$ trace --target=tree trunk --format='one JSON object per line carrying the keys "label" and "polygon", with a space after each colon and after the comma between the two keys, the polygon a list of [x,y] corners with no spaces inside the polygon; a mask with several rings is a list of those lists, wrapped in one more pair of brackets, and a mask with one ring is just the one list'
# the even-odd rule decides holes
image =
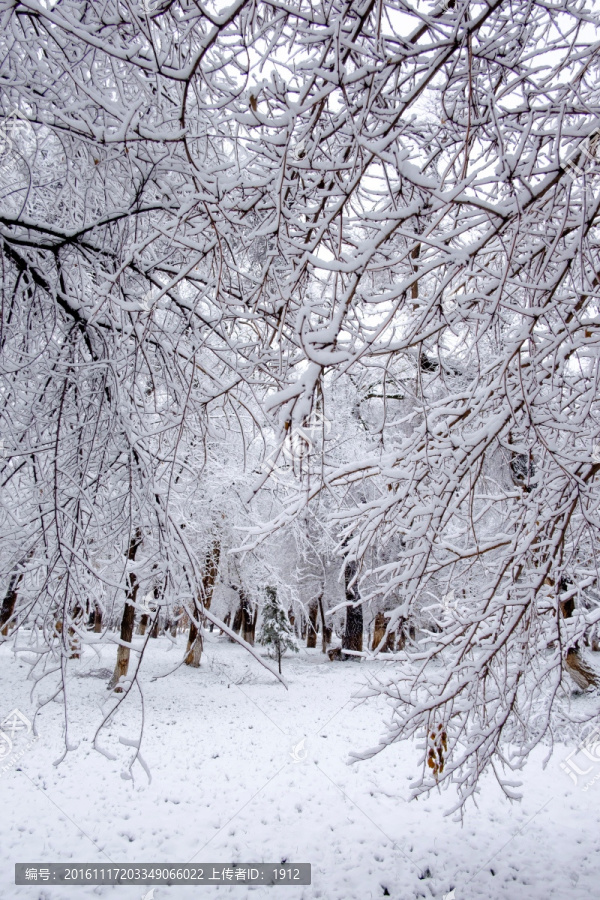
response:
{"label": "tree trunk", "polygon": [[397,633],[397,637],[396,650],[400,651],[404,649],[406,641],[406,636],[404,624],[404,620],[400,619],[398,626]]}
{"label": "tree trunk", "polygon": [[[570,675],[580,690],[585,690],[591,686],[598,686],[598,678],[597,674],[586,661],[582,653],[579,644],[578,640],[567,652],[565,663]],[[575,608],[575,599],[572,597],[568,599],[560,602],[561,611],[564,618],[571,618]],[[568,590],[569,583],[563,580],[559,586],[559,592]]]}
{"label": "tree trunk", "polygon": [[[216,540],[207,556],[202,583],[201,596],[196,604],[194,615],[197,619],[202,619],[202,609],[210,609],[215,584],[218,573],[218,569],[220,554],[220,543]],[[184,663],[192,667],[199,667],[203,646],[202,633],[192,619],[191,621]]]}
{"label": "tree trunk", "polygon": [[[135,619],[135,602],[139,586],[136,574],[130,571],[128,578],[128,585],[120,632],[120,637],[122,641],[130,643],[132,639]],[[122,693],[122,688],[118,687],[119,680],[127,675],[130,656],[130,648],[119,644],[117,652],[117,660],[114,672],[108,689],[114,689],[116,693]],[[127,558],[129,562],[135,560],[137,550],[141,543],[141,531],[139,527],[131,539]]]}
{"label": "tree trunk", "polygon": [[[359,603],[355,606],[346,606],[346,623],[345,632],[342,641],[342,649],[361,652],[363,648],[363,611],[362,604]],[[346,600],[351,603],[356,603],[359,599],[358,591],[356,585],[349,585],[357,572],[357,565],[355,561],[351,561],[346,564],[345,572]]]}
{"label": "tree trunk", "polygon": [[307,639],[306,648],[316,648],[317,640],[317,626],[318,604],[318,600],[314,600],[309,606],[308,615]]}
{"label": "tree trunk", "polygon": [[331,629],[326,626],[325,615],[323,601],[323,594],[321,594],[318,599],[321,617],[322,639],[322,652],[327,653],[327,646],[331,639]]}
{"label": "tree trunk", "polygon": [[34,552],[33,547],[20,561],[16,567],[10,579],[6,595],[5,595],[0,612],[0,633],[3,637],[8,635],[12,617],[13,617],[18,595],[18,590],[25,574],[23,567],[33,556]]}
{"label": "tree trunk", "polygon": [[[81,641],[78,634],[72,626],[69,626],[68,631],[68,650],[70,658],[80,658],[81,654]],[[81,624],[83,618],[83,609],[77,604],[74,610],[71,618],[74,623]]]}
{"label": "tree trunk", "polygon": [[[386,619],[384,611],[379,611],[375,618],[373,638],[371,649],[375,651],[379,646],[384,637],[386,629]],[[387,649],[387,641],[386,643],[386,647],[382,648],[381,652],[385,652]]]}
{"label": "tree trunk", "polygon": [[577,685],[582,690],[586,690],[589,686],[598,686],[598,676],[592,667],[587,663],[578,647],[573,647],[568,650],[565,662],[571,676]]}
{"label": "tree trunk", "polygon": [[[235,633],[239,633],[242,623],[243,612],[242,605],[241,601],[235,613],[233,621],[232,629]],[[230,642],[235,643],[235,641],[233,638],[229,638]]]}
{"label": "tree trunk", "polygon": [[[247,596],[242,588],[233,588],[239,592],[240,602],[239,606],[236,611],[233,623],[232,630],[237,633],[241,632],[243,639],[254,646],[255,631],[258,613],[258,609]],[[234,642],[230,637],[230,641]]]}
{"label": "tree trunk", "polygon": [[363,614],[362,605],[355,607],[347,607],[346,626],[342,646],[343,650],[349,650],[362,652],[363,644]]}
{"label": "tree trunk", "polygon": [[94,611],[94,616],[93,633],[101,633],[102,629],[102,619],[103,617],[101,608],[96,604]]}
{"label": "tree trunk", "polygon": [[[114,672],[111,680],[109,684],[109,689],[114,689],[116,693],[122,693],[122,688],[116,686],[121,678],[127,676],[130,656],[130,648],[119,645],[117,652],[117,660]],[[131,642],[135,617],[135,608],[128,602],[126,602],[124,608],[121,624],[120,635],[121,640]]]}
{"label": "tree trunk", "polygon": [[200,664],[203,645],[202,635],[193,621],[190,624],[190,628],[184,663],[189,666],[199,668]]}
{"label": "tree trunk", "polygon": [[144,635],[147,626],[150,624],[150,637],[155,639],[159,637],[160,621],[160,605],[159,601],[161,596],[161,587],[155,583],[153,587],[153,609],[151,606],[151,613],[142,615],[138,632],[139,634]]}
{"label": "tree trunk", "polygon": [[11,577],[6,595],[5,595],[0,613],[0,632],[3,636],[7,636],[9,631],[9,622],[13,615],[18,595],[18,589],[24,574],[23,572],[15,572]]}
{"label": "tree trunk", "polygon": [[251,645],[254,645],[255,634],[255,630],[258,612],[258,607],[254,607],[252,603],[242,590],[240,590],[240,596],[242,600],[242,613],[243,637],[245,641]]}

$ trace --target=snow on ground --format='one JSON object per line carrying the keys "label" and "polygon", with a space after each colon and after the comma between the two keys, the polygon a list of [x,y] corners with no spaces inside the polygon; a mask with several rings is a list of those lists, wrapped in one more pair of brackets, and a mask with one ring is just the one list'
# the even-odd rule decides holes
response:
{"label": "snow on ground", "polygon": [[[600,780],[585,792],[560,769],[568,750],[560,746],[544,771],[542,750],[535,753],[524,774],[524,801],[510,804],[490,778],[485,778],[478,808],[470,807],[464,826],[443,815],[454,798],[447,792],[407,803],[409,784],[417,772],[417,750],[409,745],[395,746],[369,761],[348,767],[348,750],[373,746],[387,711],[383,702],[354,705],[350,695],[368,674],[395,663],[331,663],[317,650],[283,660],[288,692],[240,647],[219,636],[209,634],[200,670],[183,667],[164,678],[181,661],[185,636],[179,635],[175,648],[167,637],[151,641],[140,679],[144,698],[145,730],[141,752],[153,778],[150,783],[139,764],[134,769],[135,781],[122,779],[133,750],[118,739],[136,740],[142,717],[139,693],[130,696],[100,743],[118,758],[111,761],[91,748],[93,733],[107,707],[107,674],[114,664],[115,648],[105,648],[100,659],[88,647],[82,661],[71,661],[67,686],[73,711],[69,742],[79,747],[56,766],[63,748],[62,699],[49,702],[38,718],[39,737],[10,768],[0,774],[1,844],[0,897],[34,900],[85,900],[98,897],[138,900],[147,892],[142,886],[52,887],[14,885],[14,862],[185,863],[311,862],[312,886],[157,886],[154,900],[192,900],[213,894],[272,898],[278,890],[286,900],[367,900],[384,896],[405,900],[442,897],[453,888],[455,900],[486,898],[583,900],[597,895],[597,855],[600,848]],[[26,664],[6,644],[0,648],[0,687],[3,704],[2,717],[16,707],[27,715],[32,713]]]}

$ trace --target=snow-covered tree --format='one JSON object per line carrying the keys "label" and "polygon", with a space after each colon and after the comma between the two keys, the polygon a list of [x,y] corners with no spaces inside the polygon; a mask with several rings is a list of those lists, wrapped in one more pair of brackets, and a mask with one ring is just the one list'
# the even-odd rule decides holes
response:
{"label": "snow-covered tree", "polygon": [[[87,607],[121,622],[120,650],[127,651],[140,596],[154,592],[160,608],[183,608],[200,624],[207,555],[215,540],[214,521],[203,526],[201,493],[225,485],[232,458],[247,477],[246,550],[286,529],[323,495],[318,515],[337,545],[340,572],[352,573],[344,606],[380,603],[388,613],[386,631],[412,634],[398,676],[375,686],[394,706],[393,729],[382,744],[441,729],[448,736],[438,783],[458,783],[462,800],[474,793],[482,771],[521,765],[531,748],[571,716],[565,673],[591,688],[597,680],[585,657],[585,637],[600,622],[597,561],[600,497],[600,220],[598,15],[584,0],[393,0],[316,3],[240,0],[228,6],[181,0],[165,3],[16,2],[0,5],[0,249],[2,281],[0,312],[0,559],[6,582],[0,624],[3,639],[24,621],[36,624],[64,670]],[[435,784],[423,753],[421,791]]]}
{"label": "snow-covered tree", "polygon": [[299,648],[292,626],[289,620],[287,612],[280,599],[276,588],[267,585],[265,589],[266,599],[262,612],[262,622],[258,639],[259,643],[267,647],[270,654],[277,659],[279,671],[281,673],[281,660],[286,651],[298,652]]}

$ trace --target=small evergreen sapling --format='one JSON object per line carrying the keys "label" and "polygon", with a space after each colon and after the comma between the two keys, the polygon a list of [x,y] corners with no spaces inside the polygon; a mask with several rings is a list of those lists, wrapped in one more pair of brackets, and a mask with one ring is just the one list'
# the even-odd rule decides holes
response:
{"label": "small evergreen sapling", "polygon": [[278,597],[276,589],[270,586],[266,588],[267,599],[263,611],[263,619],[258,639],[261,644],[267,646],[269,654],[277,659],[280,674],[281,672],[281,659],[287,649],[298,653],[298,644],[286,611]]}

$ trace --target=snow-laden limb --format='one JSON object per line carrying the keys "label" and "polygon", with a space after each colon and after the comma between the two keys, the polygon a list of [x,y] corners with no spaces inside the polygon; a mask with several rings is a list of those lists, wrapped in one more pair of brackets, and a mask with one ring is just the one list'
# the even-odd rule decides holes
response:
{"label": "snow-laden limb", "polygon": [[[525,752],[552,728],[565,669],[585,681],[584,644],[596,628],[600,445],[600,305],[597,31],[595,14],[569,0],[474,0],[467,4],[334,2],[324,10],[305,0],[294,4],[239,0],[216,14],[187,0],[157,6],[149,16],[139,4],[19,1],[1,10],[0,243],[3,294],[0,315],[0,416],[2,421],[0,549],[6,580],[0,628],[3,640],[23,624],[34,625],[38,672],[60,659],[61,676],[84,647],[90,613],[99,631],[120,627],[119,654],[137,653],[132,629],[149,596],[161,625],[183,618],[181,597],[196,609],[207,550],[219,533],[227,556],[235,529],[246,528],[245,551],[300,533],[315,508],[325,536],[296,543],[299,572],[316,545],[355,563],[362,601],[388,614],[385,638],[402,645],[415,666],[386,691],[397,704],[398,739],[432,728],[425,752],[438,779],[457,778],[464,798],[475,790],[480,772],[506,758],[515,739]],[[304,440],[308,426],[317,415],[330,429]],[[249,552],[238,564],[249,579]]]}
{"label": "snow-laden limb", "polygon": [[252,645],[247,642],[237,633],[208,610],[204,610],[203,614],[233,640],[245,648],[257,661],[280,681],[288,689],[287,682],[283,676],[270,665],[264,659]]}

